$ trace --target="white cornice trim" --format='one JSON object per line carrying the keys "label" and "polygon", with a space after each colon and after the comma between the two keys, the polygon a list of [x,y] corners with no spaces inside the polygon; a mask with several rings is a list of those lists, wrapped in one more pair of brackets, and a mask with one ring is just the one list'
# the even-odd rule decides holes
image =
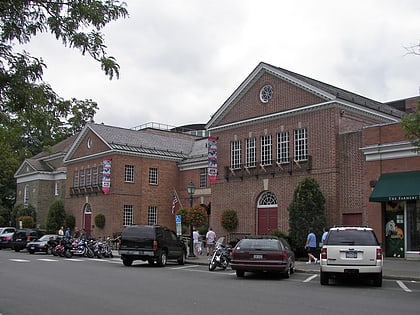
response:
{"label": "white cornice trim", "polygon": [[366,161],[371,161],[386,160],[402,158],[420,157],[420,153],[415,151],[415,146],[411,142],[407,141],[401,141],[403,142],[398,142],[383,144],[379,144],[363,147],[359,149],[363,151]]}
{"label": "white cornice trim", "polygon": [[36,181],[51,181],[66,180],[66,172],[62,171],[60,172],[50,173],[40,172],[27,174],[16,176],[16,180],[17,184]]}

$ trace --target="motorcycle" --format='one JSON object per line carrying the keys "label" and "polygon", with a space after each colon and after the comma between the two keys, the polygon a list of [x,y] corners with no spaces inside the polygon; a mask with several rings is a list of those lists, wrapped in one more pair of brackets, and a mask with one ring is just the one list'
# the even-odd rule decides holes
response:
{"label": "motorcycle", "polygon": [[209,271],[213,271],[218,267],[222,268],[224,270],[229,266],[231,258],[231,255],[232,247],[223,245],[224,239],[224,237],[220,237],[216,242],[214,252],[209,262]]}
{"label": "motorcycle", "polygon": [[71,253],[74,255],[79,255],[84,256],[89,258],[93,258],[95,256],[94,251],[92,247],[92,241],[78,240],[74,240],[72,244],[72,246]]}

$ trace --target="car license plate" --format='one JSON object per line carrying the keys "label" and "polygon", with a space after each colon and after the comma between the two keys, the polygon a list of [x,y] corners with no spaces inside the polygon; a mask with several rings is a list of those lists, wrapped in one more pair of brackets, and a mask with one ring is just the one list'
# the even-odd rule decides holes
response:
{"label": "car license plate", "polygon": [[35,246],[33,246],[29,247],[33,250],[35,249]]}
{"label": "car license plate", "polygon": [[357,258],[357,252],[355,251],[347,251],[346,254],[346,258]]}
{"label": "car license plate", "polygon": [[256,259],[262,259],[263,257],[263,255],[257,254],[253,255],[253,258]]}

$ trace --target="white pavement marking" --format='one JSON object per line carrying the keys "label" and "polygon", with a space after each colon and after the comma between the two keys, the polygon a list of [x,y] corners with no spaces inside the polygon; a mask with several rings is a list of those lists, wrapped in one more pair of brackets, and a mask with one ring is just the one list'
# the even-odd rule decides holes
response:
{"label": "white pavement marking", "polygon": [[317,275],[313,275],[309,277],[304,280],[303,282],[309,282],[315,278],[317,277]]}
{"label": "white pavement marking", "polygon": [[399,286],[406,292],[411,292],[413,291],[409,289],[402,281],[398,280],[396,281]]}
{"label": "white pavement marking", "polygon": [[70,261],[81,262],[86,260],[83,259],[78,259],[72,258],[68,258],[64,260]]}
{"label": "white pavement marking", "polygon": [[52,259],[41,258],[43,259],[38,259],[36,260],[50,262],[56,262],[60,260]]}
{"label": "white pavement marking", "polygon": [[187,265],[189,266],[175,267],[170,268],[174,270],[181,269],[185,269],[198,267],[200,265]]}
{"label": "white pavement marking", "polygon": [[20,259],[9,259],[10,261],[21,262],[30,262],[30,260]]}

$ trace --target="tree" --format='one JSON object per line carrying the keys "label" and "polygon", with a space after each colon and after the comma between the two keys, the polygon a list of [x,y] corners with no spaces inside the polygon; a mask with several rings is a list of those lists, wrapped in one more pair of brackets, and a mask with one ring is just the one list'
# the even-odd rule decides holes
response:
{"label": "tree", "polygon": [[12,226],[19,226],[19,218],[26,217],[30,217],[33,219],[31,223],[36,224],[37,218],[37,214],[34,206],[30,204],[26,205],[21,204],[15,207],[14,207],[10,215],[10,220],[12,224]]}
{"label": "tree", "polygon": [[417,110],[416,112],[405,115],[402,119],[401,125],[405,133],[405,136],[413,143],[416,148],[416,151],[420,151],[420,101],[418,107],[417,105]]}
{"label": "tree", "polygon": [[64,208],[64,206],[61,200],[54,200],[56,201],[52,202],[50,206],[47,214],[46,223],[46,228],[48,233],[57,233],[57,232],[61,226],[64,226],[66,215]]}
{"label": "tree", "polygon": [[41,58],[31,56],[28,52],[15,51],[16,44],[26,44],[37,34],[49,32],[65,46],[78,49],[83,55],[87,54],[100,63],[102,69],[109,78],[118,77],[120,68],[114,57],[107,55],[104,37],[100,31],[110,22],[128,16],[126,5],[117,0],[85,0],[81,1],[65,0],[5,0],[0,2],[0,159],[2,163],[2,170],[0,174],[0,199],[3,205],[11,208],[14,203],[14,193],[16,189],[13,174],[24,159],[40,152],[60,141],[80,131],[87,122],[92,121],[98,107],[97,103],[91,100],[64,99],[58,96],[51,87],[43,81],[43,71],[46,66]]}
{"label": "tree", "polygon": [[291,242],[297,249],[301,249],[304,247],[309,229],[313,229],[313,232],[320,238],[323,229],[326,225],[325,210],[325,198],[322,193],[318,184],[315,179],[307,177],[302,180],[295,189],[292,202],[288,207],[289,215],[289,235]]}

